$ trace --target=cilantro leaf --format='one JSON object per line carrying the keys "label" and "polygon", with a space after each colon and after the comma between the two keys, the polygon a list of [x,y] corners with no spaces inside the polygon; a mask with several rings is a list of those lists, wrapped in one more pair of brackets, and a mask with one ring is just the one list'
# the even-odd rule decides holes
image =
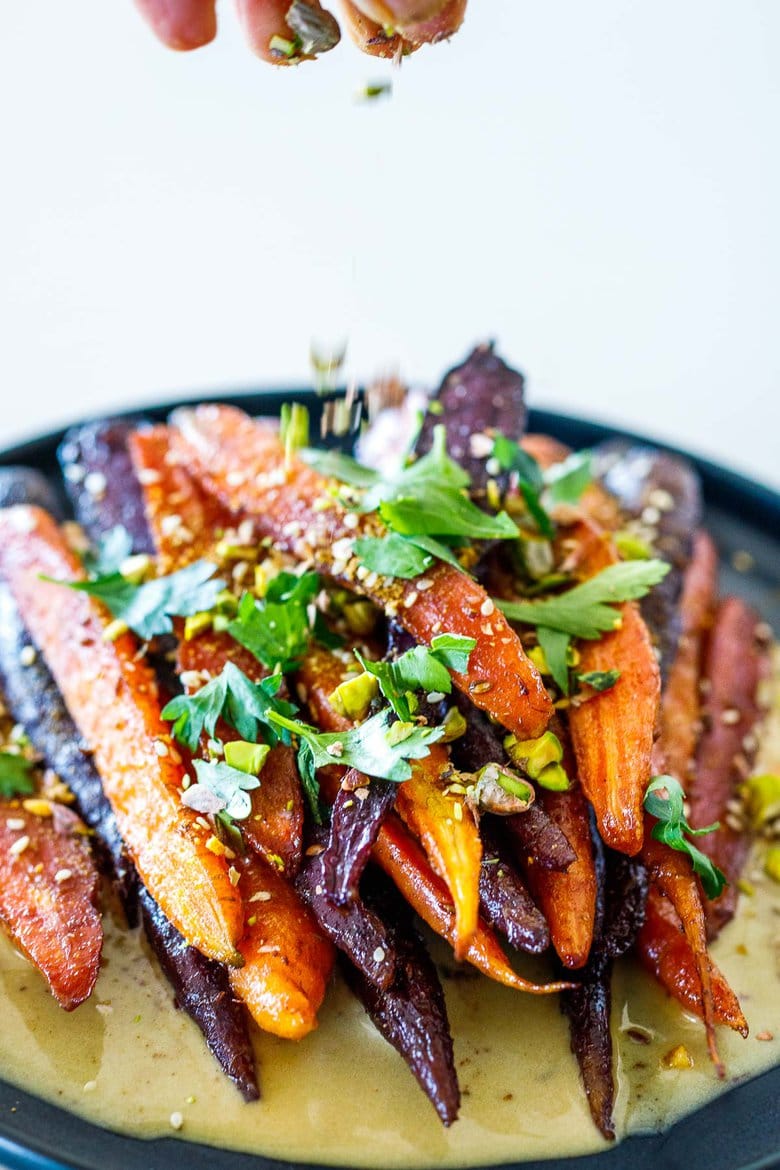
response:
{"label": "cilantro leaf", "polygon": [[461,572],[465,571],[452,550],[450,545],[429,535],[415,534],[404,537],[407,541],[433,556],[453,566]]}
{"label": "cilantro leaf", "polygon": [[407,695],[414,691],[451,693],[452,685],[450,670],[462,671],[466,669],[470,653],[476,644],[475,639],[447,634],[434,637],[430,648],[416,645],[393,661],[374,662],[363,657],[359,651],[355,649],[355,655],[365,671],[376,678],[382,693],[400,719],[407,722],[412,718],[412,710]]}
{"label": "cilantro leaf", "polygon": [[671,567],[668,563],[655,559],[646,561],[622,562],[608,567],[588,580],[558,595],[543,600],[518,602],[497,600],[496,604],[510,621],[543,627],[586,639],[598,639],[603,632],[618,628],[621,617],[613,605],[642,597],[665,577]]}
{"label": "cilantro leaf", "polygon": [[257,742],[261,726],[268,742],[273,746],[280,740],[276,727],[270,720],[270,713],[276,712],[286,716],[294,714],[295,709],[293,705],[276,697],[282,681],[281,675],[273,675],[254,684],[234,663],[227,663],[220,673],[194,694],[177,696],[166,705],[161,717],[173,723],[173,735],[194,752],[204,731],[211,738],[215,738],[217,721],[222,718],[248,742]]}
{"label": "cilantro leaf", "polygon": [[143,640],[170,632],[173,628],[171,618],[175,616],[186,617],[213,607],[221,590],[225,587],[224,581],[214,578],[215,565],[205,560],[199,560],[169,575],[160,577],[141,584],[135,584],[125,578],[117,571],[85,581],[54,581],[100,599],[116,619],[121,620]]}
{"label": "cilantro leaf", "polygon": [[32,775],[33,764],[23,756],[0,750],[0,797],[7,799],[32,793],[36,789]]}
{"label": "cilantro leaf", "polygon": [[348,768],[355,768],[366,775],[400,783],[412,776],[409,760],[422,758],[429,754],[429,746],[440,739],[444,733],[444,727],[428,727],[399,723],[391,724],[391,711],[386,709],[348,730],[334,733],[321,733],[311,726],[273,712],[269,713],[270,720],[279,727],[286,729],[299,737],[299,764],[302,773],[311,778],[315,769],[337,763]]}
{"label": "cilantro leaf", "polygon": [[570,635],[564,632],[544,626],[538,626],[537,631],[537,637],[553,679],[564,695],[569,695],[569,661]]}
{"label": "cilantro leaf", "polygon": [[576,676],[577,681],[590,687],[594,690],[599,693],[603,692],[613,687],[620,677],[621,672],[616,669],[605,671],[595,671],[578,674]]}
{"label": "cilantro leaf", "polygon": [[544,478],[546,489],[546,499],[552,507],[557,504],[575,505],[592,480],[591,461],[590,451],[574,452],[561,462],[554,465],[545,471]]}
{"label": "cilantro leaf", "polygon": [[515,539],[518,535],[518,528],[505,511],[492,515],[484,512],[458,489],[429,479],[410,487],[403,483],[385,494],[379,505],[379,514],[388,526],[404,535],[454,536],[475,539]]}
{"label": "cilantro leaf", "polygon": [[433,558],[411,540],[391,531],[385,537],[364,537],[355,541],[354,551],[361,563],[368,569],[384,576],[408,579],[418,576],[431,565]]}
{"label": "cilantro leaf", "polygon": [[[728,883],[724,874],[709,858],[684,836],[701,836],[719,828],[719,822],[700,829],[693,829],[689,824],[684,812],[684,791],[675,778],[667,775],[660,775],[652,779],[646,790],[644,804],[646,811],[658,821],[652,828],[652,836],[677,851],[687,854],[691,860],[693,869],[699,876],[706,896],[711,899],[717,898]],[[665,798],[656,794],[664,788],[667,794]]]}
{"label": "cilantro leaf", "polygon": [[197,781],[182,793],[182,804],[203,813],[225,813],[233,820],[245,820],[251,813],[251,797],[247,794],[260,786],[260,780],[255,776],[234,768],[221,761],[211,763],[197,758],[193,762]]}
{"label": "cilantro leaf", "polygon": [[312,634],[312,624],[309,608],[319,588],[319,576],[315,573],[306,573],[300,576],[285,571],[271,580],[264,599],[258,601],[251,593],[244,593],[240,601],[236,618],[227,625],[228,633],[269,669],[287,672],[295,669],[305,654]]}
{"label": "cilantro leaf", "polygon": [[121,565],[132,553],[132,538],[129,532],[121,525],[117,525],[104,535],[100,537],[94,549],[89,549],[85,551],[81,559],[85,569],[91,577],[98,577],[105,576],[118,572]]}

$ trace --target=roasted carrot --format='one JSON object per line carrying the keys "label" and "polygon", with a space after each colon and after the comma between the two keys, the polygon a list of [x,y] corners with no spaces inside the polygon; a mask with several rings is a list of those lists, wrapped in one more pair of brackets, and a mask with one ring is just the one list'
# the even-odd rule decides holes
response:
{"label": "roasted carrot", "polygon": [[690,787],[690,823],[697,828],[720,821],[720,828],[698,839],[699,846],[726,875],[729,883],[717,900],[705,903],[710,937],[714,937],[733,916],[738,897],[736,883],[748,854],[750,843],[747,832],[730,824],[729,803],[748,774],[757,749],[756,725],[761,715],[759,687],[769,668],[768,646],[756,613],[740,599],[730,596],[718,607],[705,655],[704,676],[708,683],[705,704],[705,727],[696,754],[694,782]]}
{"label": "roasted carrot", "polygon": [[232,964],[242,962],[235,946],[244,928],[241,899],[229,880],[226,862],[207,848],[208,833],[198,824],[196,815],[182,805],[180,798],[185,769],[161,715],[154,675],[138,653],[137,641],[127,633],[112,642],[102,639],[107,622],[104,607],[85,594],[40,579],[42,573],[60,581],[81,579],[83,570],[50,517],[39,509],[21,506],[0,513],[0,573],[5,577],[24,621],[55,678],[78,729],[90,747],[124,839],[145,885],[168,917],[189,942],[210,957]]}
{"label": "roasted carrot", "polygon": [[[651,753],[660,697],[660,677],[658,664],[646,626],[634,602],[620,605],[621,626],[600,639],[579,642],[581,672],[620,670],[620,677],[612,688],[569,710],[569,725],[581,784],[596,813],[599,830],[607,846],[633,856],[641,849],[643,837],[643,798],[651,772]],[[582,520],[570,534],[581,554],[577,573],[587,579],[618,559],[610,539],[593,525]]]}
{"label": "roasted carrot", "polygon": [[[585,516],[600,527],[608,531],[615,531],[620,525],[620,512],[615,500],[603,487],[600,483],[594,480],[585,489],[576,506],[564,505],[556,509],[556,517],[565,510],[565,515],[580,514]],[[572,453],[569,447],[550,436],[544,434],[532,433],[523,436],[520,445],[529,454],[544,468],[562,462]]]}
{"label": "roasted carrot", "polygon": [[707,532],[700,531],[695,536],[692,558],[685,571],[680,602],[680,636],[675,656],[669,668],[666,684],[662,692],[660,716],[660,740],[665,760],[665,769],[685,786],[693,760],[700,727],[700,682],[702,645],[705,634],[711,623],[717,582],[717,551]]}
{"label": "roasted carrot", "polygon": [[[430,867],[421,848],[395,816],[390,815],[383,826],[374,849],[374,858],[394,882],[405,899],[430,927],[453,945],[455,941],[455,912],[447,887]],[[464,957],[485,975],[509,987],[537,994],[555,993],[572,985],[568,982],[554,982],[542,985],[529,982],[517,974],[508,963],[494,936],[480,919],[474,936]]]}
{"label": "roasted carrot", "polygon": [[357,576],[358,563],[352,552],[355,537],[384,535],[387,530],[377,516],[349,513],[328,494],[329,481],[295,457],[287,459],[277,431],[231,407],[204,406],[177,411],[174,416],[173,447],[197,478],[237,516],[247,515],[282,549],[310,562],[354,591],[366,595],[399,621],[419,642],[428,643],[437,633],[446,632],[475,638],[466,673],[452,675],[455,682],[475,703],[512,731],[526,738],[542,734],[551,713],[551,702],[538,671],[524,653],[520,640],[500,613],[494,610],[486,592],[465,574],[440,561],[425,574],[426,589],[419,590],[419,581]]}
{"label": "roasted carrot", "polygon": [[361,878],[382,824],[394,805],[398,786],[386,780],[369,779],[353,768],[344,777],[332,803],[327,844],[320,856],[322,867],[322,886],[327,897],[337,905],[342,906],[357,897]]}
{"label": "roasted carrot", "polygon": [[[130,434],[129,445],[135,471],[142,485],[146,514],[161,572],[174,572],[200,558],[217,560],[217,534],[229,526],[231,518],[219,501],[203,492],[171,455],[169,428],[160,426]],[[266,760],[260,787],[251,793],[252,813],[242,826],[248,846],[292,877],[300,865],[303,828],[303,800],[293,749],[281,744],[273,747]],[[268,673],[254,656],[226,633],[207,629],[191,640],[180,637],[177,653],[177,665],[188,692],[198,690],[204,673],[213,677],[230,661],[255,682]],[[223,722],[218,729],[222,741],[238,738]],[[181,636],[184,624],[177,618],[173,626]],[[169,522],[172,515],[180,519],[173,527]]]}
{"label": "roasted carrot", "polygon": [[244,859],[233,861],[241,876],[239,883],[247,910],[246,929],[239,946],[245,965],[230,972],[232,987],[247,1006],[256,1023],[265,1031],[290,1039],[300,1039],[317,1027],[317,1012],[322,1002],[334,962],[333,948],[295,892],[273,867],[248,854]]}
{"label": "roasted carrot", "polygon": [[54,996],[63,1009],[71,1011],[86,999],[93,990],[99,971],[103,935],[98,903],[98,874],[87,844],[84,825],[74,813],[63,806],[54,807],[55,816],[40,816],[28,811],[16,801],[0,801],[0,918],[17,945],[45,977]]}
{"label": "roasted carrot", "polygon": [[549,926],[551,941],[564,967],[581,968],[586,962],[592,945],[596,899],[596,880],[587,803],[577,783],[567,792],[558,793],[540,790],[537,797],[549,818],[564,834],[575,855],[575,860],[563,871],[539,866],[532,857],[528,859],[525,870],[531,891],[544,914]]}
{"label": "roasted carrot", "polygon": [[[647,903],[646,918],[637,941],[637,951],[643,963],[674,998],[678,999],[686,1008],[703,1018],[703,1004],[698,963],[672,904],[657,888],[651,887]],[[711,984],[715,1021],[726,1025],[746,1036],[748,1032],[748,1026],[736,996],[714,962],[711,966]]]}
{"label": "roasted carrot", "polygon": [[[449,753],[442,745],[432,745],[429,756],[411,763],[412,777],[398,786],[396,806],[402,817],[422,843],[431,863],[447,884],[456,908],[456,955],[462,957],[476,928],[479,902],[479,884],[481,857],[481,840],[471,811],[461,795],[445,796],[442,775],[449,765]],[[332,707],[328,696],[341,680],[345,665],[331,652],[318,648],[307,655],[298,677],[306,690],[307,700],[319,726],[326,730],[337,732],[353,725]]]}

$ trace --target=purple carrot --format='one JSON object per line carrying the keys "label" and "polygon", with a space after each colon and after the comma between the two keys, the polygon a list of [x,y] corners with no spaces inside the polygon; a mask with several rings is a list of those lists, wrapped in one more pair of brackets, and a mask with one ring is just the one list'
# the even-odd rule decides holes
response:
{"label": "purple carrot", "polygon": [[331,810],[330,834],[324,851],[320,856],[325,891],[337,905],[342,906],[357,897],[360,880],[383,822],[393,806],[398,785],[378,779],[369,779],[352,768],[344,778]]}
{"label": "purple carrot", "polygon": [[295,881],[295,886],[299,894],[309,907],[322,930],[374,986],[384,990],[390,986],[395,975],[397,956],[392,938],[381,919],[366,906],[358,894],[343,905],[337,905],[326,892],[323,853],[312,854],[308,852]]}
{"label": "purple carrot", "polygon": [[491,453],[491,442],[487,432],[498,432],[512,440],[519,440],[526,428],[527,414],[524,398],[524,379],[522,374],[510,368],[494,351],[492,343],[478,346],[461,365],[455,367],[446,374],[434,398],[436,409],[427,411],[416,445],[417,454],[423,454],[431,448],[435,426],[442,422],[446,427],[448,453],[471,475],[471,493],[477,502],[484,499],[488,480],[494,479],[502,496],[508,485],[507,473],[490,474],[487,469],[487,462]]}
{"label": "purple carrot", "polygon": [[503,846],[482,821],[483,850],[479,886],[481,912],[492,927],[504,936],[513,948],[537,955],[548,948],[550,941],[549,929],[543,914],[536,906]]}
{"label": "purple carrot", "polygon": [[142,418],[106,418],[72,428],[66,434],[57,452],[66,486],[77,519],[92,540],[118,526],[124,527],[130,535],[134,553],[153,553],[154,549],[146,519],[142,490],[135,474],[127,444],[129,435],[145,422]]}
{"label": "purple carrot", "polygon": [[383,991],[346,960],[342,966],[346,981],[383,1037],[401,1054],[446,1127],[456,1120],[460,1103],[460,1093],[454,1064],[453,1047],[443,992],[435,967],[414,927],[408,907],[388,883],[373,885],[378,876],[372,873],[365,899],[372,912],[382,916],[397,959],[395,976],[389,987]]}

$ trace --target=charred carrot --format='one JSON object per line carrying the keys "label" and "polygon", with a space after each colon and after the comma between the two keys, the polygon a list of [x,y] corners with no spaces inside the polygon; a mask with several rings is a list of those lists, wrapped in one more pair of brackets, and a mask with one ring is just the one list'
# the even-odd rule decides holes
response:
{"label": "charred carrot", "polygon": [[345,776],[332,804],[328,842],[321,855],[323,887],[328,897],[338,905],[343,905],[356,898],[361,877],[382,824],[392,808],[397,794],[397,786],[391,782],[374,778],[370,780],[352,768]]}
{"label": "charred carrot", "polygon": [[755,729],[761,714],[758,686],[769,670],[768,646],[759,619],[753,610],[737,597],[729,597],[718,607],[705,655],[704,674],[708,686],[705,703],[705,730],[699,743],[695,765],[695,778],[689,792],[691,808],[689,823],[698,828],[720,820],[720,828],[697,839],[700,847],[726,875],[729,884],[717,900],[706,902],[709,936],[713,938],[734,915],[737,899],[736,883],[749,851],[748,833],[729,824],[728,804],[748,774],[757,749]]}
{"label": "charred carrot", "polygon": [[480,826],[483,845],[480,879],[480,909],[488,925],[505,938],[515,949],[537,954],[546,950],[550,942],[549,928],[543,914],[534,903],[504,845],[483,820]]}
{"label": "charred carrot", "polygon": [[[374,850],[375,859],[396,885],[406,900],[430,927],[453,945],[456,940],[454,907],[445,884],[429,866],[422,850],[396,817],[391,815],[383,825]],[[568,982],[555,982],[540,985],[525,980],[512,969],[493,935],[479,919],[476,932],[464,957],[485,975],[509,987],[537,994],[555,993],[572,985]]]}
{"label": "charred carrot", "polygon": [[71,1011],[85,1000],[93,990],[99,971],[103,935],[98,903],[98,874],[87,845],[84,825],[74,813],[62,806],[54,808],[55,816],[41,816],[25,810],[17,801],[3,801],[0,805],[0,917],[15,942],[46,979],[55,998],[63,1009]]}
{"label": "charred carrot", "polygon": [[327,492],[331,482],[294,457],[285,460],[285,450],[275,430],[231,407],[206,406],[174,413],[173,449],[192,467],[194,475],[236,515],[248,515],[280,548],[313,563],[323,572],[376,602],[387,613],[396,617],[418,642],[427,643],[441,631],[475,638],[466,673],[452,674],[455,682],[476,704],[511,730],[527,738],[542,734],[551,713],[551,702],[538,671],[526,656],[519,639],[484,591],[464,573],[440,561],[425,576],[426,589],[419,590],[420,581],[357,576],[358,561],[352,554],[355,537],[385,535],[387,530],[377,516],[349,513]]}
{"label": "charred carrot", "polygon": [[675,656],[668,671],[667,681],[662,693],[660,717],[660,741],[665,760],[664,768],[685,786],[694,756],[700,725],[700,681],[703,638],[711,623],[717,582],[717,551],[707,532],[701,531],[695,536],[692,558],[684,573],[680,605],[680,635]]}
{"label": "charred carrot", "polygon": [[[656,888],[651,887],[647,905],[646,918],[637,941],[637,951],[643,963],[674,998],[696,1014],[703,1018],[703,1004],[698,963],[671,902]],[[736,996],[718,968],[711,964],[711,981],[714,1015],[717,1023],[726,1025],[746,1037],[748,1026]]]}
{"label": "charred carrot", "polygon": [[[598,640],[580,642],[580,672],[620,670],[620,677],[612,688],[569,710],[569,725],[576,758],[578,775],[587,796],[593,806],[603,841],[616,850],[633,856],[641,849],[643,837],[643,798],[651,772],[651,753],[660,697],[660,673],[649,635],[635,602],[620,605],[621,626]],[[571,534],[583,554],[577,569],[584,578],[590,577],[618,559],[611,542],[590,524],[581,521]]]}
{"label": "charred carrot", "polygon": [[225,861],[207,848],[208,834],[179,800],[185,771],[161,714],[153,671],[138,657],[136,640],[128,633],[111,642],[102,639],[107,621],[101,605],[85,594],[42,580],[40,573],[58,580],[78,580],[84,573],[49,515],[36,508],[18,507],[0,513],[0,571],[6,579],[24,621],[51,670],[83,738],[89,744],[127,847],[147,888],[169,918],[191,944],[210,957],[233,964],[242,961],[235,947],[244,926],[241,899],[229,880]]}
{"label": "charred carrot", "polygon": [[587,803],[577,783],[569,791],[558,793],[540,790],[537,797],[549,818],[562,831],[576,858],[564,871],[541,866],[529,857],[526,872],[531,890],[549,925],[551,941],[562,963],[569,968],[581,968],[586,962],[592,945],[596,900],[596,880]]}
{"label": "charred carrot", "polygon": [[247,1006],[256,1023],[265,1031],[289,1039],[300,1039],[317,1027],[317,1012],[322,1003],[334,960],[333,949],[296,893],[274,869],[248,854],[244,859],[234,860],[247,913],[245,933],[239,946],[245,965],[230,972],[232,987]]}

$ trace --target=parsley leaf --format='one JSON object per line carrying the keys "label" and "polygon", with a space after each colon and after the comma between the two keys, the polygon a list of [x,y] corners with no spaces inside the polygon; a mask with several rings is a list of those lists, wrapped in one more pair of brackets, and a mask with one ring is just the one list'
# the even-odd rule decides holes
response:
{"label": "parsley leaf", "polygon": [[173,735],[194,752],[204,731],[211,738],[215,738],[217,721],[222,718],[247,741],[257,742],[261,726],[268,742],[273,746],[280,738],[275,725],[270,720],[270,713],[276,712],[286,716],[295,714],[293,705],[276,697],[282,681],[281,675],[273,675],[255,684],[237,667],[229,661],[220,673],[193,695],[176,696],[163,708],[162,717],[173,723]]}
{"label": "parsley leaf", "polygon": [[445,732],[443,727],[427,727],[401,723],[390,724],[391,711],[387,708],[353,728],[337,733],[321,733],[309,725],[273,712],[269,713],[269,718],[275,725],[299,736],[299,764],[302,775],[312,776],[314,769],[335,764],[356,769],[368,776],[400,783],[412,776],[409,760],[422,758],[429,754],[429,745],[439,740]]}
{"label": "parsley leaf", "polygon": [[23,756],[0,750],[0,797],[7,799],[34,792],[35,786],[32,775],[33,764]]}
{"label": "parsley leaf", "polygon": [[599,693],[603,692],[613,687],[620,677],[621,672],[616,669],[605,671],[595,671],[578,674],[576,676],[577,681],[590,687],[594,690]]}
{"label": "parsley leaf", "polygon": [[354,654],[365,671],[376,678],[381,691],[401,721],[410,721],[413,713],[408,696],[415,691],[451,693],[452,685],[450,670],[461,672],[466,669],[470,653],[476,644],[474,639],[455,635],[445,634],[433,638],[430,648],[417,645],[393,661],[372,661],[364,658],[357,649]]}
{"label": "parsley leaf", "polygon": [[284,571],[271,580],[264,598],[258,601],[250,592],[243,595],[239,604],[237,616],[227,627],[228,633],[271,670],[290,671],[296,669],[307,650],[312,633],[312,622],[309,608],[319,589],[319,576],[315,573],[305,573],[300,576]]}
{"label": "parsley leaf", "polygon": [[670,564],[655,559],[646,561],[623,562],[609,566],[588,580],[556,596],[537,601],[495,601],[498,606],[509,620],[559,631],[574,637],[597,640],[603,632],[617,628],[620,623],[620,616],[613,606],[621,602],[641,598],[669,572]]}
{"label": "parsley leaf", "polygon": [[410,487],[401,483],[386,494],[379,504],[379,514],[389,527],[405,535],[424,535],[465,537],[471,539],[512,539],[518,537],[518,528],[505,511],[492,515],[484,512],[458,489],[430,480],[423,480]]}
{"label": "parsley leaf", "polygon": [[260,780],[255,776],[234,768],[221,761],[211,763],[197,758],[193,761],[197,782],[182,792],[182,804],[202,813],[225,813],[233,820],[245,820],[251,813],[251,797],[247,794],[260,786]]}
{"label": "parsley leaf", "polygon": [[172,616],[186,617],[212,608],[225,585],[224,581],[214,578],[215,565],[205,560],[199,560],[169,575],[156,578],[142,584],[135,584],[125,578],[117,571],[85,581],[54,581],[97,598],[105,604],[115,618],[122,621],[144,641],[172,631]]}
{"label": "parsley leaf", "polygon": [[564,695],[569,695],[569,661],[570,635],[555,629],[539,625],[537,629],[537,637],[553,679]]}
{"label": "parsley leaf", "polygon": [[558,504],[576,505],[581,496],[592,480],[591,459],[590,451],[574,452],[561,462],[550,467],[544,474],[544,481],[546,488],[546,498],[551,506]]}
{"label": "parsley leaf", "polygon": [[544,479],[542,471],[536,459],[527,452],[516,442],[501,434],[495,436],[491,457],[497,461],[501,469],[506,472],[517,472],[520,478],[532,487],[537,493],[541,491],[544,485]]}
{"label": "parsley leaf", "polygon": [[356,540],[354,547],[355,555],[366,568],[381,575],[405,579],[417,577],[432,564],[433,557],[425,552],[411,540],[391,531],[385,537],[366,537]]}
{"label": "parsley leaf", "polygon": [[333,478],[357,488],[370,488],[380,481],[380,474],[373,469],[365,466],[353,458],[335,451],[329,451],[316,448],[306,448],[298,452],[298,457],[325,477]]}
{"label": "parsley leaf", "polygon": [[85,551],[81,559],[85,569],[91,577],[98,577],[105,576],[118,572],[121,565],[132,554],[132,538],[129,532],[121,525],[117,525],[104,535],[100,537],[94,549],[89,549]]}
{"label": "parsley leaf", "polygon": [[[684,835],[697,836],[709,833],[719,828],[719,822],[700,829],[692,829],[684,814],[684,792],[677,780],[669,775],[661,775],[653,778],[647,788],[644,799],[644,806],[647,812],[658,820],[652,830],[652,836],[677,851],[687,854],[692,862],[693,870],[700,876],[705,894],[710,899],[717,898],[727,884],[727,879],[720,869]],[[666,799],[656,794],[664,788],[667,794]]]}

